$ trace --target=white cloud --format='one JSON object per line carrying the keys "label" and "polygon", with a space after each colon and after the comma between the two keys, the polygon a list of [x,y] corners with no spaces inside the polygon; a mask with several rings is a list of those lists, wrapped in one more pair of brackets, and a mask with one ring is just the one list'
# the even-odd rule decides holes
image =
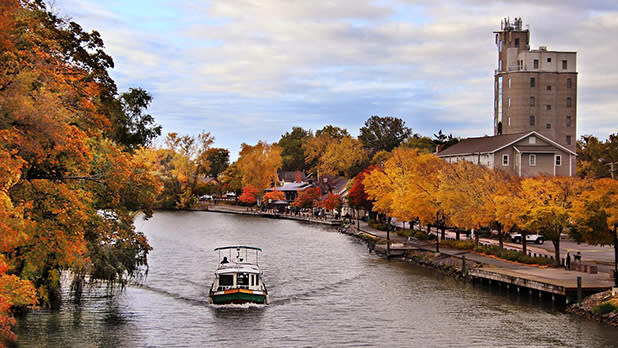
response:
{"label": "white cloud", "polygon": [[354,135],[371,114],[400,116],[418,132],[429,135],[441,128],[454,135],[475,136],[492,132],[493,71],[496,67],[496,50],[493,33],[504,17],[522,17],[531,30],[531,46],[547,45],[550,49],[578,51],[579,115],[579,134],[590,133],[603,137],[616,131],[614,91],[618,90],[618,73],[614,72],[614,51],[618,46],[618,7],[613,2],[563,1],[481,1],[341,0],[337,1],[235,0],[196,2],[152,2],[131,6],[118,0],[106,6],[95,1],[61,0],[56,6],[87,28],[99,30],[118,66],[113,73],[122,88],[144,86],[154,94],[153,113],[164,126],[164,131],[194,132],[198,129],[210,130],[220,142],[234,151],[240,143],[258,139],[277,141],[280,135],[298,125],[315,130],[328,123],[343,125]]}

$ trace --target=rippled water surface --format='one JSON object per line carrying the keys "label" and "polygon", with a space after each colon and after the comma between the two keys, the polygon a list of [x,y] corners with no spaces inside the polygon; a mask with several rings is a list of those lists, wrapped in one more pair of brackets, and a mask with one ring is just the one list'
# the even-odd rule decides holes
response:
{"label": "rippled water surface", "polygon": [[[382,347],[609,347],[618,345],[618,329],[575,317],[536,299],[463,283],[402,262],[388,261],[369,253],[363,243],[324,227],[289,221],[201,212],[157,212],[151,220],[136,220],[137,228],[145,233],[154,249],[149,256],[149,273],[142,286],[130,285],[122,295],[108,296],[103,289],[91,289],[79,305],[67,301],[59,312],[41,311],[27,314],[18,320],[19,346],[28,347]],[[264,250],[260,261],[271,296],[271,304],[267,306],[239,306],[219,308],[207,304],[207,294],[218,262],[214,247],[237,244],[260,246]]]}

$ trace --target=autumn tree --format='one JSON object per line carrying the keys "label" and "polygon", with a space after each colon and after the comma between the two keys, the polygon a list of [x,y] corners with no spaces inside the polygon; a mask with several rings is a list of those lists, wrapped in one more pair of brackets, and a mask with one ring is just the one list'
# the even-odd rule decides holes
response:
{"label": "autumn tree", "polygon": [[530,178],[524,179],[521,184],[521,198],[514,203],[517,207],[514,209],[519,209],[524,228],[530,231],[537,231],[541,233],[545,239],[552,241],[555,252],[555,261],[558,266],[560,263],[560,237],[563,232],[570,222],[570,217],[569,212],[576,197],[580,194],[584,187],[583,183],[575,178],[558,176],[550,177],[540,176],[542,177]]}
{"label": "autumn tree", "polygon": [[328,210],[336,211],[335,210],[339,211],[343,205],[343,199],[340,195],[331,193],[332,192],[328,192],[326,197],[318,202],[317,206]]}
{"label": "autumn tree", "polygon": [[239,169],[237,162],[235,162],[230,165],[221,173],[220,180],[223,186],[223,189],[237,193],[241,192],[242,188],[243,188],[242,183],[242,175]]}
{"label": "autumn tree", "polygon": [[251,205],[255,204],[257,200],[258,190],[254,187],[250,185],[243,187],[242,192],[242,193],[239,197],[239,201],[243,203]]}
{"label": "autumn tree", "polygon": [[507,194],[510,188],[508,176],[503,172],[497,171],[465,161],[443,167],[438,176],[439,182],[438,199],[445,214],[449,219],[450,224],[461,229],[479,229],[485,227],[494,227],[498,230],[501,243],[503,239],[503,227],[498,221],[495,197]]}
{"label": "autumn tree", "polygon": [[349,136],[346,136],[340,139],[336,140],[329,143],[319,161],[318,167],[321,175],[344,175],[342,176],[350,177],[356,174],[360,171],[362,166],[367,160],[367,154],[362,145],[359,141]]}
{"label": "autumn tree", "polygon": [[578,242],[585,242],[592,245],[613,245],[615,254],[614,271],[618,271],[618,237],[617,233],[618,227],[618,181],[607,178],[604,178],[594,181],[591,186],[586,188],[574,201],[570,213],[573,223],[570,230],[570,235]]}
{"label": "autumn tree", "polygon": [[412,134],[411,129],[405,126],[405,121],[399,118],[389,116],[383,117],[373,115],[365,122],[364,126],[360,128],[360,132],[359,139],[365,147],[373,154],[380,150],[391,151],[399,145]]}
{"label": "autumn tree", "polygon": [[300,209],[307,208],[313,208],[314,206],[319,200],[321,196],[321,192],[319,187],[311,187],[304,190],[300,191],[299,189],[296,200],[291,204]]}
{"label": "autumn tree", "polygon": [[150,248],[144,235],[134,230],[133,219],[137,211],[143,211],[146,217],[151,216],[154,199],[159,189],[159,182],[144,159],[129,152],[111,138],[110,104],[116,94],[115,84],[106,72],[114,63],[103,49],[103,42],[97,32],[85,33],[77,23],[66,21],[47,11],[43,2],[3,1],[0,13],[0,25],[4,30],[0,36],[2,63],[0,67],[0,164],[0,229],[2,233],[0,246],[0,330],[7,339],[13,338],[8,329],[12,321],[9,312],[12,306],[32,306],[38,301],[42,306],[58,306],[60,301],[60,275],[63,270],[71,270],[74,275],[73,289],[77,296],[85,279],[108,281],[110,285],[124,283],[141,272]]}
{"label": "autumn tree", "polygon": [[285,193],[281,191],[274,189],[274,190],[266,192],[263,197],[263,201],[268,202],[269,200],[273,201],[280,200],[284,200],[285,198]]}
{"label": "autumn tree", "polygon": [[238,169],[241,174],[243,187],[250,185],[254,187],[260,192],[278,182],[277,172],[281,167],[281,150],[279,146],[275,144],[268,144],[260,140],[257,144],[252,146],[244,143],[241,145],[241,149],[237,163]]}
{"label": "autumn tree", "polygon": [[359,219],[359,215],[358,211],[362,209],[368,212],[372,210],[373,204],[365,190],[364,182],[366,175],[377,167],[371,167],[356,175],[353,179],[349,181],[348,186],[348,194],[346,197],[348,205],[352,208],[356,210],[357,214],[357,219]]}
{"label": "autumn tree", "polygon": [[320,171],[325,166],[324,163],[325,155],[331,145],[339,143],[342,138],[349,137],[347,130],[330,125],[328,125],[317,131],[313,137],[309,137],[303,145],[302,145],[305,157],[305,165],[319,178],[322,173]]}
{"label": "autumn tree", "polygon": [[438,173],[445,164],[442,160],[433,155],[419,153],[416,149],[398,148],[393,151],[390,159],[385,162],[382,170],[374,170],[366,175],[364,182],[365,189],[370,199],[374,200],[373,209],[382,214],[396,218],[401,221],[414,221],[418,218],[422,224],[429,225],[435,224],[441,209],[437,195],[439,184],[437,177]]}

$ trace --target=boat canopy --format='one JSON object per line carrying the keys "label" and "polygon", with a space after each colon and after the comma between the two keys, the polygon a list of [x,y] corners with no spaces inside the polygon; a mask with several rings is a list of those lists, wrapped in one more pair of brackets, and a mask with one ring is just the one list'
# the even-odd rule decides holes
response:
{"label": "boat canopy", "polygon": [[213,250],[216,251],[230,249],[248,249],[253,250],[262,251],[262,249],[258,247],[248,246],[227,246],[223,247],[218,247]]}

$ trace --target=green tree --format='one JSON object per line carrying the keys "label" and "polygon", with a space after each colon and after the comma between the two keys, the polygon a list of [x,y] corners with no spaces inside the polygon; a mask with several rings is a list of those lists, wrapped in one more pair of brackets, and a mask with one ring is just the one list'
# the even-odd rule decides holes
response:
{"label": "green tree", "polygon": [[278,144],[281,149],[282,163],[282,170],[287,171],[302,171],[305,167],[305,154],[303,149],[303,145],[310,136],[311,138],[311,132],[307,131],[300,127],[293,127],[291,132],[286,132],[279,141]]}
{"label": "green tree", "polygon": [[[589,135],[582,136],[577,142],[577,153],[578,157],[577,166],[577,172],[579,177],[584,177],[596,179],[599,178],[618,178],[618,133],[610,135],[606,141],[601,141],[596,137]],[[613,168],[613,177],[612,175]]]}
{"label": "green tree", "polygon": [[120,108],[112,120],[113,134],[113,139],[126,146],[128,150],[132,151],[141,146],[147,146],[151,145],[153,140],[161,134],[161,126],[156,124],[153,116],[145,113],[152,100],[152,96],[148,92],[141,88],[130,88],[128,92],[122,93],[118,99]]}
{"label": "green tree", "polygon": [[426,153],[434,153],[436,148],[432,140],[428,137],[421,136],[415,133],[414,135],[405,140],[401,145],[403,147],[418,149],[419,152]]}
{"label": "green tree", "polygon": [[371,155],[381,150],[390,151],[397,147],[412,134],[411,129],[405,126],[405,123],[402,119],[390,116],[384,117],[373,115],[366,121],[364,126],[360,128],[359,140],[363,143],[364,147],[370,150]]}
{"label": "green tree", "polygon": [[210,148],[207,153],[206,159],[210,162],[210,170],[206,174],[216,179],[221,174],[225,171],[229,165],[229,150],[224,148]]}

